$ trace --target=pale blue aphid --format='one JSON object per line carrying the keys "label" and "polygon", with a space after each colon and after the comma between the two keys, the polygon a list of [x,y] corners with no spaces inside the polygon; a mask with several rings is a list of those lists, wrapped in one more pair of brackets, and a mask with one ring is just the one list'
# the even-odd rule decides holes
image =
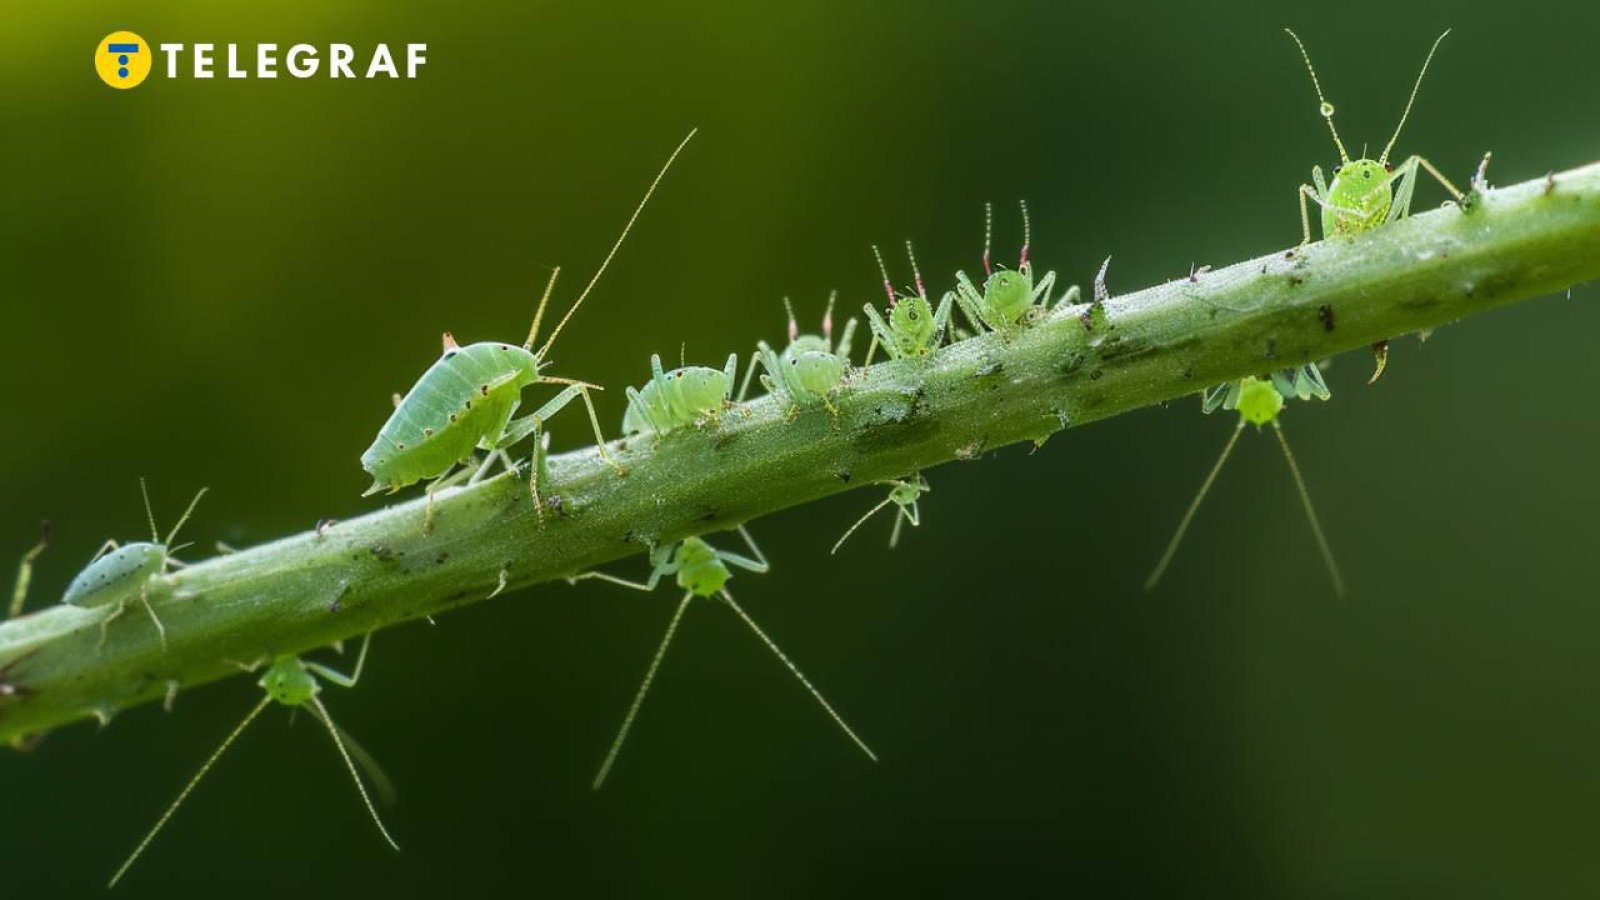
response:
{"label": "pale blue aphid", "polygon": [[[392,797],[393,791],[387,778],[368,754],[336,725],[319,698],[321,687],[317,676],[341,687],[353,688],[358,682],[366,659],[371,637],[370,632],[363,642],[353,674],[346,675],[325,665],[288,655],[276,657],[258,682],[265,694],[206,761],[111,878],[107,888],[113,888],[163,828],[171,817],[227,749],[267,706],[275,701],[292,709],[304,707],[329,733],[356,786],[366,808],[385,841],[398,852],[399,847],[384,826],[356,769],[357,760],[366,769],[381,796]],[[256,666],[241,667],[254,672]]]}
{"label": "pale blue aphid", "polygon": [[105,641],[108,624],[124,612],[129,602],[139,601],[155,625],[164,650],[167,646],[165,629],[150,603],[150,593],[167,590],[166,575],[168,568],[182,568],[185,564],[171,556],[174,539],[207,489],[200,490],[164,540],[159,536],[144,481],[140,479],[140,485],[151,530],[152,541],[121,544],[109,539],[95,555],[89,564],[69,584],[62,599],[63,603],[85,608],[115,606],[101,622],[101,644]]}
{"label": "pale blue aphid", "polygon": [[837,345],[832,342],[832,313],[838,292],[832,292],[822,322],[822,336],[801,334],[789,298],[783,300],[788,316],[788,344],[780,355],[763,340],[759,342],[741,387],[740,400],[745,396],[757,362],[766,370],[760,380],[770,394],[782,397],[797,407],[821,403],[833,412],[831,398],[850,369],[850,352],[857,321],[854,317],[847,321]]}
{"label": "pale blue aphid", "polygon": [[869,510],[847,529],[832,548],[831,553],[836,554],[842,545],[856,530],[877,513],[892,503],[897,506],[889,542],[890,549],[896,548],[902,525],[907,522],[913,527],[920,526],[920,513],[918,503],[920,495],[931,491],[931,487],[921,474],[917,473],[912,478],[885,482],[891,488],[888,496]]}
{"label": "pale blue aphid", "polygon": [[602,572],[587,572],[570,580],[596,578],[636,590],[653,591],[663,577],[673,575],[684,593],[619,730],[592,784],[595,790],[602,786],[622,747],[691,599],[695,597],[720,597],[792,673],[850,739],[874,762],[878,758],[810,682],[732,597],[724,585],[733,577],[729,565],[759,574],[769,571],[769,564],[745,528],[741,525],[738,529],[754,557],[717,549],[699,537],[690,537],[676,544],[653,548],[650,558],[653,568],[646,582],[635,582]]}
{"label": "pale blue aphid", "polygon": [[715,420],[730,403],[736,374],[738,354],[731,354],[722,370],[701,366],[683,366],[664,372],[659,354],[651,354],[652,379],[641,388],[627,387],[626,392],[628,404],[622,423],[622,431],[629,436],[648,430],[661,435],[681,427],[696,426]]}

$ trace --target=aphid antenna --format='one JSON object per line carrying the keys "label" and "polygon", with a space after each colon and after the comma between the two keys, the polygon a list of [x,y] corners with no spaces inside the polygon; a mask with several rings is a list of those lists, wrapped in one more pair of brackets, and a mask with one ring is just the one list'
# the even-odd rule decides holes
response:
{"label": "aphid antenna", "polygon": [[916,290],[919,297],[925,300],[927,299],[927,293],[925,287],[915,255],[911,241],[907,239],[906,244],[907,255],[912,268]]}
{"label": "aphid antenna", "polygon": [[[560,272],[561,268],[558,264],[553,269],[536,311],[527,340],[523,345],[524,349],[532,351],[539,331],[544,314]],[[445,332],[445,351],[452,349],[455,342],[450,333]]]}
{"label": "aphid antenna", "polygon": [[684,614],[694,594],[690,591],[685,593],[674,614],[629,708],[600,768],[591,784],[591,789],[597,791],[602,787],[630,731],[639,710],[650,688]]}
{"label": "aphid antenna", "polygon": [[114,874],[107,885],[108,890],[114,888],[157,835],[193,790],[223,754],[239,736],[271,702],[271,696],[264,696],[229,734],[191,779],[134,850]]}
{"label": "aphid antenna", "polygon": [[1345,597],[1345,587],[1343,579],[1312,503],[1307,487],[1288,442],[1284,430],[1275,418],[1272,423],[1279,442],[1296,484],[1303,505],[1323,559],[1328,570],[1337,596],[1341,598]]}
{"label": "aphid antenna", "polygon": [[677,146],[657,174],[599,267],[574,303],[566,312],[549,337],[536,354],[538,358],[542,359],[568,322],[604,273],[658,186],[681,152],[697,132],[696,128],[690,131]]}
{"label": "aphid antenna", "polygon": [[1024,234],[1019,261],[1019,268],[1028,266],[1028,257],[1031,241],[1031,224],[1026,199],[1019,200]]}
{"label": "aphid antenna", "polygon": [[1395,131],[1379,158],[1380,164],[1386,165],[1389,156],[1408,117],[1428,67],[1438,47],[1445,37],[1450,33],[1451,29],[1446,29],[1435,41],[1428,54],[1416,80],[1404,111]]}
{"label": "aphid antenna", "polygon": [[984,242],[983,263],[986,276],[992,275],[991,254],[992,224],[992,203],[985,202],[985,235]]}
{"label": "aphid antenna", "polygon": [[872,250],[878,264],[882,278],[882,283],[888,299],[888,309],[894,310],[897,300],[896,295],[878,246],[872,244]]}
{"label": "aphid antenna", "polygon": [[139,481],[142,497],[147,514],[147,518],[151,531],[152,543],[160,544],[159,533],[154,520],[153,511],[148,494],[146,482],[144,477],[140,476]]}
{"label": "aphid antenna", "polygon": [[[196,494],[165,540],[162,544],[169,547],[179,531],[188,520],[202,497],[207,493],[209,487],[202,487]],[[148,497],[146,497],[146,503],[148,511]],[[141,486],[143,489],[143,483],[141,479]]]}
{"label": "aphid antenna", "polygon": [[1309,54],[1297,34],[1291,29],[1285,27],[1285,31],[1294,41],[1300,50],[1304,63],[1312,81],[1319,100],[1321,114],[1327,123],[1340,155],[1341,164],[1349,163],[1350,159],[1338,134],[1333,121],[1333,117],[1335,110],[1334,106],[1326,100],[1321,88],[1319,79],[1309,58]]}
{"label": "aphid antenna", "polygon": [[783,297],[783,304],[788,316],[788,329],[787,331],[788,339],[791,343],[795,341],[799,335],[799,329],[797,319],[791,304],[790,297]]}
{"label": "aphid antenna", "polygon": [[1194,517],[1232,452],[1245,426],[1245,420],[1241,417],[1235,426],[1225,446],[1186,511],[1157,565],[1145,582],[1144,589],[1149,592],[1156,587],[1170,564]]}
{"label": "aphid antenna", "polygon": [[829,553],[835,555],[846,540],[877,513],[894,501],[891,495],[872,507],[849,527],[845,533],[840,537]]}
{"label": "aphid antenna", "polygon": [[772,652],[792,673],[847,736],[872,762],[878,762],[878,757],[845,721],[842,717],[828,702],[821,693],[742,608],[727,590],[723,589],[718,594],[736,613]]}

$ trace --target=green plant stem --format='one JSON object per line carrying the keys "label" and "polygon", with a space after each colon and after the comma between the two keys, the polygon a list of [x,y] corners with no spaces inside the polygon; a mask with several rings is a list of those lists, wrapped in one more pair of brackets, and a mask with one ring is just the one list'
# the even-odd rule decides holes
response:
{"label": "green plant stem", "polygon": [[1600,277],[1600,163],[1476,196],[1467,211],[1451,207],[1420,214],[1362,237],[1321,242],[1114,298],[1085,322],[1086,307],[1059,310],[1007,340],[988,334],[947,347],[926,363],[890,361],[853,374],[836,400],[837,420],[820,406],[794,411],[769,397],[729,411],[717,426],[611,445],[629,473],[620,478],[591,447],[552,457],[544,496],[561,499],[540,525],[523,479],[504,476],[438,496],[432,530],[424,529],[424,500],[416,499],[312,532],[208,560],[174,574],[150,600],[166,626],[170,649],[163,653],[150,619],[132,610],[111,624],[105,646],[96,648],[104,612],[58,605],[0,624],[0,739],[10,739],[164,696],[170,682],[189,687],[239,671],[231,662],[299,652],[481,600],[495,592],[563,578],[685,536],[710,532],[868,483],[886,480],[1021,441],[1041,442],[1056,431],[1194,393],[1212,384],[1312,361]]}

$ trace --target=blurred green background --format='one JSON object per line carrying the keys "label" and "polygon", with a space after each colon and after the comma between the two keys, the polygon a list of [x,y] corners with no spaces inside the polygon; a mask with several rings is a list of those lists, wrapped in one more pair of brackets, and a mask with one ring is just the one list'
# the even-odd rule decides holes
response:
{"label": "blurred green background", "polygon": [[[1181,402],[932,472],[924,526],[887,553],[884,518],[831,559],[828,545],[880,492],[857,492],[756,523],[775,571],[734,583],[743,601],[884,757],[866,764],[733,617],[708,604],[693,609],[608,788],[593,796],[587,785],[671,611],[670,592],[647,598],[598,584],[542,587],[380,636],[362,686],[326,697],[333,713],[383,761],[402,792],[388,820],[405,850],[396,858],[376,837],[323,733],[274,709],[237,745],[120,888],[123,896],[445,895],[768,896],[1059,893],[1261,896],[1594,896],[1600,812],[1600,599],[1594,589],[1595,421],[1586,414],[1598,290],[1590,286],[1398,343],[1388,377],[1368,390],[1366,359],[1342,358],[1330,373],[1335,403],[1294,406],[1285,419],[1352,591],[1333,598],[1280,456],[1269,440],[1245,440],[1159,592],[1138,587],[1231,426]],[[47,516],[58,538],[37,572],[35,603],[50,602],[103,539],[144,533],[136,477],[148,476],[163,523],[203,484],[212,487],[187,537],[246,545],[375,508],[356,458],[449,329],[464,340],[521,338],[550,264],[586,279],[667,151],[693,125],[702,129],[555,354],[560,372],[612,386],[599,402],[609,428],[652,351],[708,362],[781,336],[786,293],[810,320],[835,286],[849,309],[880,298],[869,246],[913,238],[932,282],[979,263],[983,201],[997,202],[1000,256],[1015,253],[1014,200],[1032,201],[1035,261],[1085,285],[1108,252],[1114,292],[1290,245],[1299,238],[1294,188],[1335,157],[1284,24],[1305,37],[1352,147],[1386,140],[1430,41],[1452,25],[1398,150],[1423,153],[1461,181],[1489,148],[1499,184],[1594,160],[1600,151],[1593,49],[1600,8],[1588,3],[1421,3],[1359,11],[1324,5],[984,3],[282,3],[9,4],[0,65],[5,424],[0,427],[0,550],[22,552]],[[120,718],[61,730],[32,753],[0,756],[0,895],[89,895],[258,694],[238,678]],[[92,75],[95,42],[122,27],[158,41],[428,43],[428,63],[417,81],[165,81],[114,93]],[[557,426],[558,448],[585,440],[580,414]],[[1424,183],[1418,209],[1444,199]]]}

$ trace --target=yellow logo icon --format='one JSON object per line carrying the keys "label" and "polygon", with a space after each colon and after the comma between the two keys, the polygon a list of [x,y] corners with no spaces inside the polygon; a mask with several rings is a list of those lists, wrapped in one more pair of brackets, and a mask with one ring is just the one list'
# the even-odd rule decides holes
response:
{"label": "yellow logo icon", "polygon": [[150,46],[140,35],[127,31],[119,31],[106,36],[96,47],[94,59],[95,69],[100,79],[113,88],[122,89],[132,88],[143,82],[148,75],[154,63]]}

